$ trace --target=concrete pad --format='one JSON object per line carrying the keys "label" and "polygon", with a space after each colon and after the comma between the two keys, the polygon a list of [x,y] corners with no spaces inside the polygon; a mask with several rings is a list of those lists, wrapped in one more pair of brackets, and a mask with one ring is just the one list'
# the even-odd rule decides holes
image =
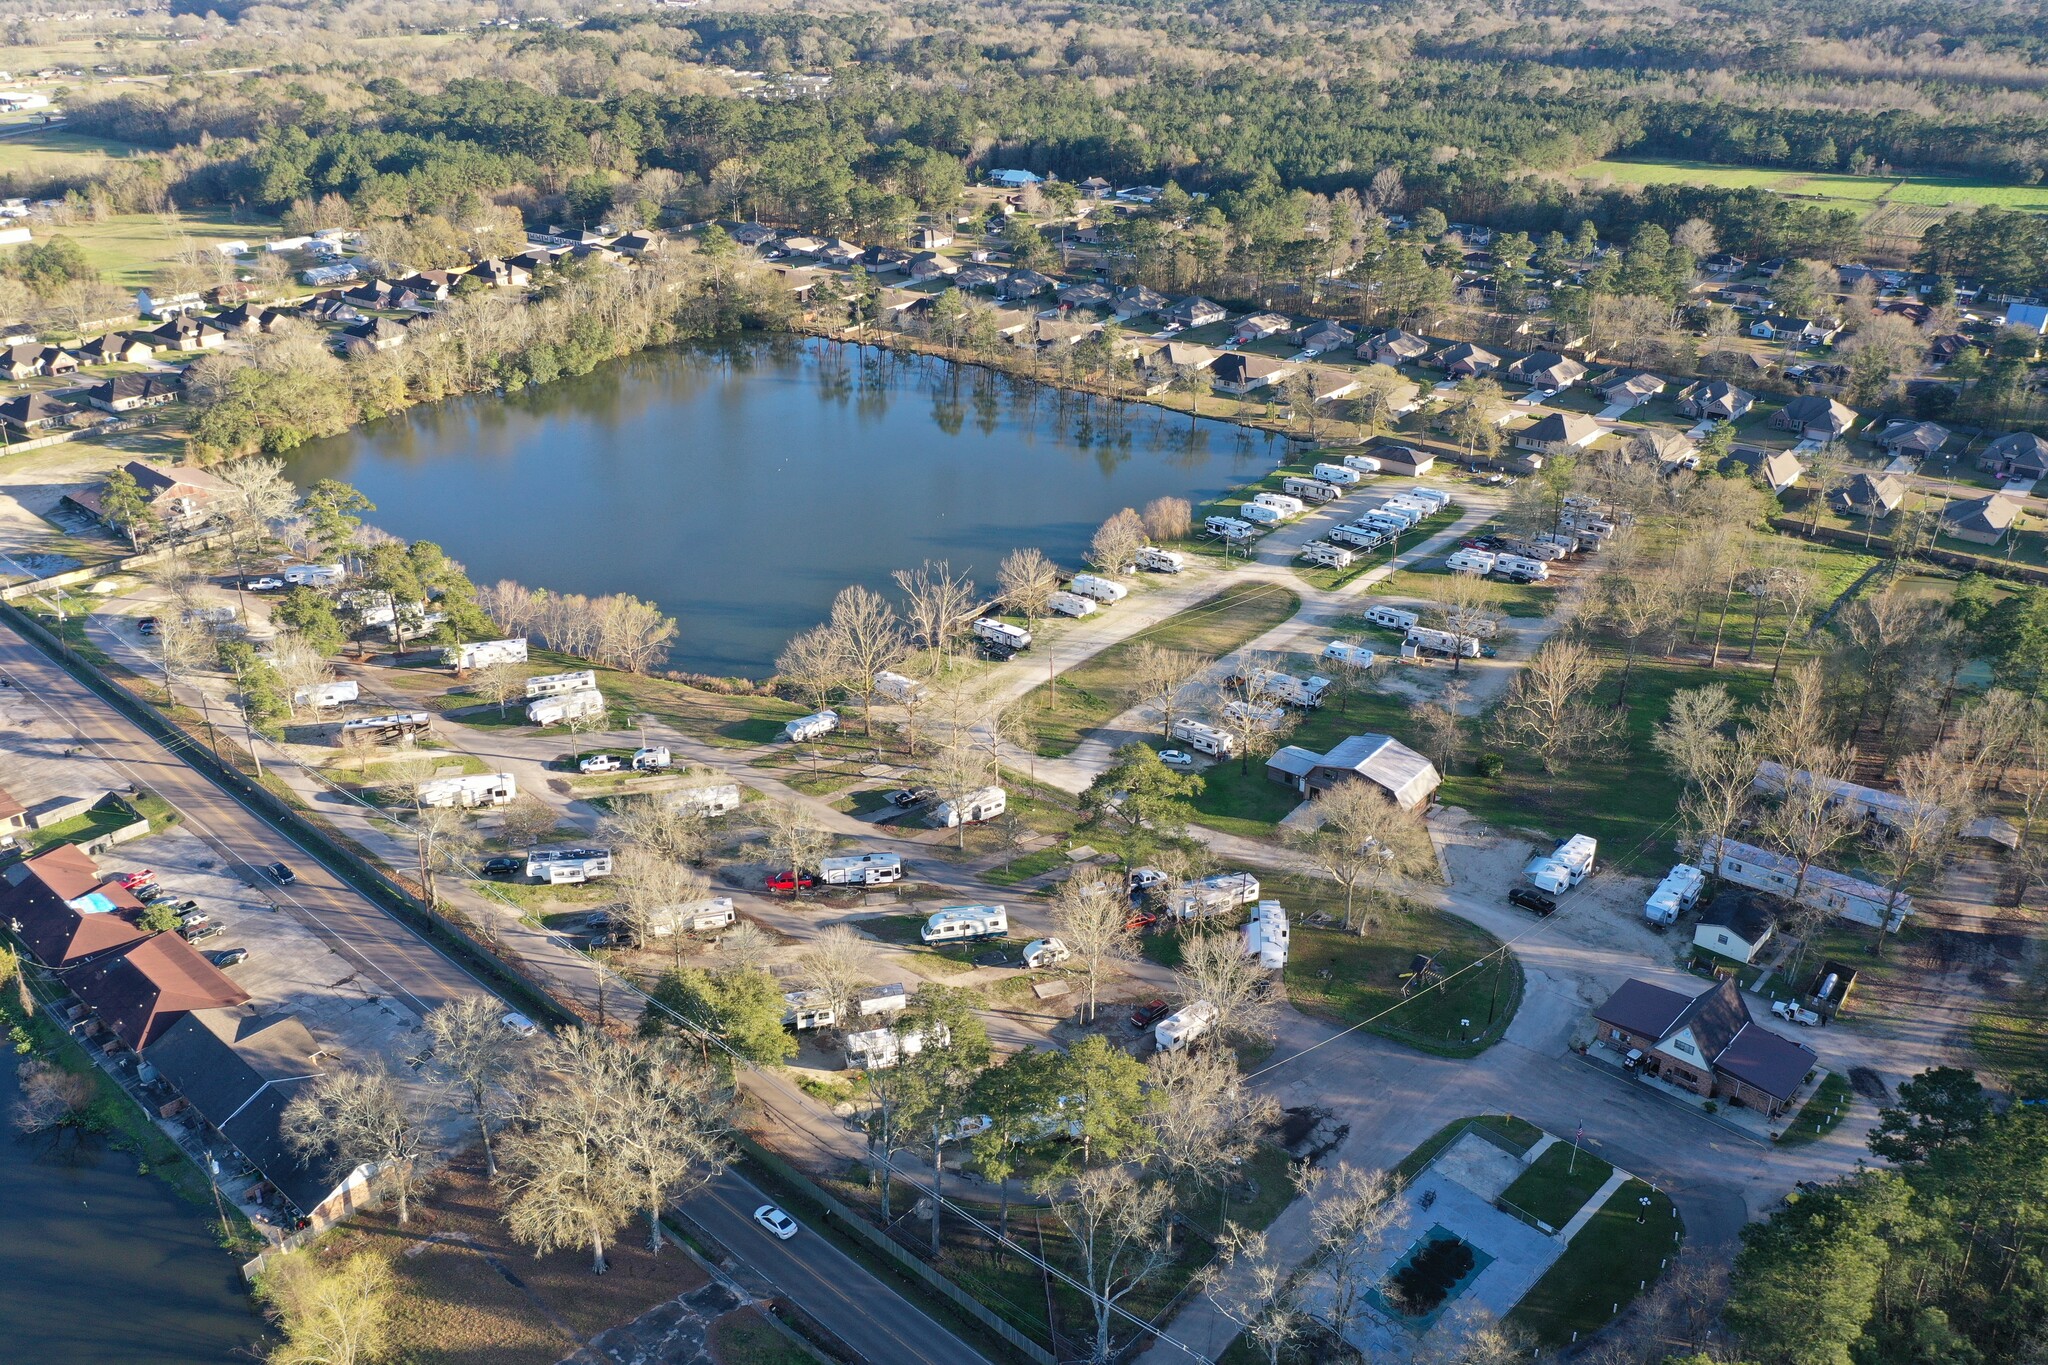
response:
{"label": "concrete pad", "polygon": [[1491,1202],[1522,1173],[1525,1167],[1523,1160],[1509,1153],[1477,1132],[1468,1130],[1442,1151],[1428,1169],[1428,1174],[1458,1183],[1480,1199]]}

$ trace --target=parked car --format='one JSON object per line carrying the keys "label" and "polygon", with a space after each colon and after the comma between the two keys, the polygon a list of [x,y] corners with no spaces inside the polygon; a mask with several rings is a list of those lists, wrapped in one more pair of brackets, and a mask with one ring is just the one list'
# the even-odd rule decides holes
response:
{"label": "parked car", "polygon": [[244,586],[247,590],[261,592],[278,591],[284,589],[287,585],[283,579],[268,575],[246,580]]}
{"label": "parked car", "polygon": [[926,803],[936,798],[936,791],[930,788],[913,788],[894,791],[888,794],[887,800],[893,805],[906,808]]}
{"label": "parked car", "polygon": [[523,870],[524,862],[520,858],[508,856],[494,856],[485,861],[482,867],[482,874],[488,877],[501,877],[517,875]]}
{"label": "parked car", "polygon": [[1016,651],[999,642],[982,639],[977,641],[978,652],[982,659],[993,662],[1009,662],[1014,658]]}
{"label": "parked car", "polygon": [[1185,751],[1174,749],[1169,749],[1160,752],[1159,757],[1161,762],[1167,766],[1178,768],[1192,768],[1195,761],[1193,755]]}
{"label": "parked car", "polygon": [[788,1240],[797,1234],[799,1226],[789,1215],[775,1205],[762,1205],[753,1212],[754,1221],[780,1240]]}
{"label": "parked car", "polygon": [[810,890],[818,885],[816,878],[808,873],[783,872],[771,875],[767,882],[767,889],[775,893],[792,894],[801,890]]}
{"label": "parked car", "polygon": [[1818,1025],[1822,1022],[1820,1014],[1789,1001],[1778,1000],[1772,1002],[1771,1010],[1774,1016],[1799,1025],[1810,1026]]}
{"label": "parked car", "polygon": [[1171,1007],[1163,1000],[1155,999],[1142,1006],[1130,1016],[1132,1025],[1141,1029],[1152,1027],[1171,1012]]}
{"label": "parked car", "polygon": [[1531,888],[1517,887],[1509,891],[1507,898],[1510,903],[1530,911],[1540,917],[1547,917],[1557,910],[1557,902],[1553,897],[1542,891]]}
{"label": "parked car", "polygon": [[599,774],[619,771],[624,765],[620,759],[611,755],[592,755],[578,760],[577,771],[582,774]]}
{"label": "parked car", "polygon": [[1155,913],[1148,911],[1134,911],[1126,920],[1125,928],[1127,932],[1143,932],[1151,928],[1158,923],[1159,916]]}
{"label": "parked car", "polygon": [[161,622],[157,616],[144,616],[137,621],[137,627],[138,633],[146,637],[154,636],[159,632]]}
{"label": "parked car", "polygon": [[266,870],[271,877],[281,886],[288,886],[294,884],[296,880],[295,874],[289,866],[281,862],[276,862],[268,866]]}
{"label": "parked car", "polygon": [[525,1015],[515,1012],[509,1012],[501,1018],[502,1026],[519,1037],[535,1037],[539,1031],[536,1025]]}
{"label": "parked car", "polygon": [[179,930],[179,935],[189,943],[199,943],[224,933],[227,926],[218,922],[207,922],[207,923],[184,927]]}
{"label": "parked car", "polygon": [[247,958],[249,951],[247,947],[237,947],[229,949],[219,950],[207,954],[208,960],[218,968],[228,968],[239,964]]}

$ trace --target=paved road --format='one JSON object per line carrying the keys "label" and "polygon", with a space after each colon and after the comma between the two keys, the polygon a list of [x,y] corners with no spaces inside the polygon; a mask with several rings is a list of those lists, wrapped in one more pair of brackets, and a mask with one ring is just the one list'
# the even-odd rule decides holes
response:
{"label": "paved road", "polygon": [[781,1298],[806,1313],[869,1365],[988,1365],[985,1358],[919,1310],[809,1226],[787,1242],[779,1242],[751,1220],[753,1210],[772,1201],[743,1176],[728,1170],[697,1194],[678,1205],[683,1213],[735,1256],[744,1258],[747,1267],[734,1275],[751,1293]]}
{"label": "paved road", "polygon": [[[106,760],[127,779],[163,798],[180,812],[186,824],[255,885],[263,886],[279,904],[316,928],[369,979],[422,1014],[452,999],[490,992],[463,968],[322,865],[302,847],[121,714],[12,629],[0,625],[0,678],[41,704],[83,745]],[[290,888],[277,887],[258,868],[274,862],[288,863],[298,878]]]}

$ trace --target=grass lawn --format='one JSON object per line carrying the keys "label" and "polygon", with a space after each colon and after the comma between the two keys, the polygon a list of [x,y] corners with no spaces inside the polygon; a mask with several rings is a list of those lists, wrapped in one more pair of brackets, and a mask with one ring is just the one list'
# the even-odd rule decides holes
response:
{"label": "grass lawn", "polygon": [[26,837],[27,844],[33,849],[42,849],[60,843],[85,844],[133,824],[140,815],[124,801],[110,796],[82,814],[32,831]]}
{"label": "grass lawn", "polygon": [[[1519,963],[1490,933],[1459,918],[1423,907],[1385,909],[1367,934],[1308,927],[1303,918],[1317,909],[1341,921],[1342,897],[1332,885],[1304,878],[1274,878],[1263,890],[1286,904],[1294,924],[1291,952],[1282,977],[1291,1002],[1305,1013],[1346,1024],[1375,1019],[1368,1031],[1418,1049],[1444,1056],[1472,1057],[1499,1040],[1519,1005],[1524,978]],[[1443,981],[1402,996],[1402,977],[1418,954],[1432,955]]]}
{"label": "grass lawn", "polygon": [[957,975],[975,970],[974,957],[1000,945],[994,940],[926,946],[919,935],[927,917],[914,915],[891,915],[861,921],[860,926],[883,941],[908,947],[918,954],[920,966],[928,966],[943,974]]}
{"label": "grass lawn", "polygon": [[1846,1076],[1840,1072],[1830,1072],[1801,1108],[1791,1124],[1778,1139],[1781,1146],[1797,1146],[1815,1141],[1854,1107],[1854,1094]]}
{"label": "grass lawn", "polygon": [[2048,211],[2048,186],[2018,186],[1966,176],[1916,175],[1904,178],[1811,173],[1785,169],[1730,166],[1698,161],[1610,158],[1577,167],[1573,174],[1590,178],[1611,177],[1618,182],[1638,185],[1674,183],[1720,188],[1762,188],[1782,193],[1826,198],[1867,207],[1882,199],[1897,203],[1935,206],[1966,203]]}
{"label": "grass lawn", "polygon": [[[1617,1189],[1597,1214],[1580,1230],[1564,1253],[1508,1317],[1509,1323],[1531,1332],[1546,1346],[1567,1344],[1575,1333],[1588,1334],[1612,1320],[1614,1304],[1625,1308],[1641,1291],[1634,1287],[1660,1276],[1665,1258],[1678,1254],[1684,1229],[1669,1198],[1638,1180],[1630,1180]],[[1645,1196],[1651,1201],[1646,1211],[1639,1203]]]}
{"label": "grass lawn", "polygon": [[1528,1121],[1509,1115],[1479,1115],[1456,1120],[1444,1126],[1418,1146],[1394,1168],[1393,1175],[1405,1184],[1421,1172],[1450,1143],[1470,1128],[1480,1128],[1518,1154],[1526,1153],[1543,1135],[1542,1130]]}
{"label": "grass lawn", "polygon": [[718,1321],[713,1333],[713,1352],[720,1365],[814,1365],[820,1358],[805,1347],[794,1342],[759,1316],[759,1310],[749,1308],[730,1314]]}
{"label": "grass lawn", "polygon": [[1020,855],[1007,865],[990,869],[984,876],[984,880],[997,885],[1010,886],[1050,871],[1068,862],[1064,847],[1058,843],[1044,849]]}
{"label": "grass lawn", "polygon": [[[1548,614],[1558,595],[1558,587],[1548,584],[1517,584],[1487,580],[1492,588],[1493,609],[1510,618],[1540,618]],[[1398,570],[1365,589],[1367,595],[1428,600],[1435,598],[1439,585],[1448,574],[1441,561],[1432,559],[1417,568]],[[1394,638],[1394,632],[1388,632],[1388,639]]]}
{"label": "grass lawn", "polygon": [[243,215],[238,218],[223,208],[165,214],[115,214],[100,222],[82,222],[51,229],[47,237],[63,236],[77,243],[105,283],[128,289],[156,285],[165,264],[175,259],[189,243],[203,249],[231,240],[255,240],[272,234],[276,223]]}
{"label": "grass lawn", "polygon": [[[1272,837],[1274,824],[1300,803],[1295,790],[1268,779],[1262,759],[1230,759],[1201,770],[1206,789],[1192,800],[1199,824],[1252,837]],[[1407,701],[1390,693],[1362,691],[1299,718],[1293,730],[1278,741],[1324,751],[1348,735],[1371,732],[1408,736],[1413,730]]]}
{"label": "grass lawn", "polygon": [[1561,1141],[1548,1148],[1502,1192],[1501,1202],[1554,1228],[1562,1228],[1613,1173],[1611,1165],[1597,1156]]}
{"label": "grass lawn", "polygon": [[[1973,1017],[1970,1026],[1971,1040],[1986,1071],[2009,1080],[2041,1072],[2043,1055],[2048,1055],[2048,989],[2039,973],[2021,986],[2015,997],[1992,1004]],[[1860,976],[1876,966],[1864,951],[1852,957],[1832,952],[1834,959],[1856,967]],[[1859,979],[1859,988],[1867,983]]]}
{"label": "grass lawn", "polygon": [[1297,1196],[1290,1178],[1291,1158],[1283,1148],[1262,1143],[1236,1172],[1233,1183],[1222,1192],[1222,1199],[1197,1199],[1184,1211],[1186,1220],[1211,1241],[1220,1236],[1223,1223],[1233,1223],[1250,1230],[1265,1230]]}
{"label": "grass lawn", "polygon": [[1144,643],[1210,656],[1223,656],[1293,616],[1301,601],[1291,590],[1260,582],[1232,587],[1106,649],[1058,677],[1055,684],[1042,684],[1027,694],[1024,704],[1037,754],[1050,757],[1065,756],[1079,746],[1087,732],[1103,725],[1139,701],[1130,662]]}
{"label": "grass lawn", "polygon": [[[125,156],[143,149],[134,145],[64,130],[60,127],[38,128],[0,138],[0,173],[63,174],[85,162],[101,160],[109,156]],[[11,49],[10,58],[20,49]]]}

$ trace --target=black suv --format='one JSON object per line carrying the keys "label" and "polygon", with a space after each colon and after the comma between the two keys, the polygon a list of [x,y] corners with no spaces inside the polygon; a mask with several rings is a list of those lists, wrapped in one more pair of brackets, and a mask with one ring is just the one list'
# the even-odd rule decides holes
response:
{"label": "black suv", "polygon": [[482,871],[485,876],[494,877],[510,876],[519,873],[524,866],[523,859],[506,856],[496,856],[489,859],[483,864]]}
{"label": "black suv", "polygon": [[1553,897],[1539,890],[1517,887],[1509,892],[1507,898],[1510,903],[1530,911],[1540,917],[1547,917],[1557,910],[1557,902]]}

